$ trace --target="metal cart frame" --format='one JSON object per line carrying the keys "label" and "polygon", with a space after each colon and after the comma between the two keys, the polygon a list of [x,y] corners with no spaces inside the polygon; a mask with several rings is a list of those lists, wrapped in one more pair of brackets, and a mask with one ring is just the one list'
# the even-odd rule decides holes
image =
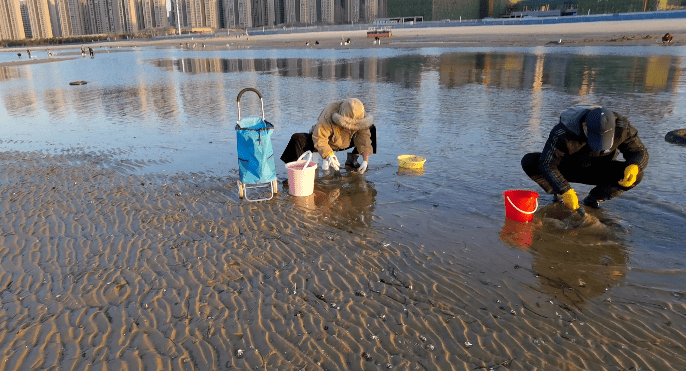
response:
{"label": "metal cart frame", "polygon": [[[278,190],[273,154],[273,149],[271,145],[271,131],[275,126],[265,120],[264,105],[262,94],[256,88],[245,88],[237,95],[238,117],[236,126],[238,159],[240,179],[237,183],[240,198],[244,198],[248,201],[262,201],[271,200]],[[260,99],[262,113],[261,117],[250,117],[241,119],[240,101],[243,94],[249,91],[256,93]],[[262,189],[269,188],[271,195],[268,197],[253,199],[248,198],[248,189]],[[249,148],[253,149],[252,153]]]}

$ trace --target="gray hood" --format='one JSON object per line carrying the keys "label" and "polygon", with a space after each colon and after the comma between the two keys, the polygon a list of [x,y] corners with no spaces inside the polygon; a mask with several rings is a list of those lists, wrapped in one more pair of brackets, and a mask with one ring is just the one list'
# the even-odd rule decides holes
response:
{"label": "gray hood", "polygon": [[586,115],[590,110],[595,108],[599,108],[600,106],[595,105],[593,106],[577,106],[569,108],[562,112],[560,116],[560,122],[565,126],[568,131],[576,135],[581,137],[585,137],[584,132],[583,134],[582,124],[585,120]]}

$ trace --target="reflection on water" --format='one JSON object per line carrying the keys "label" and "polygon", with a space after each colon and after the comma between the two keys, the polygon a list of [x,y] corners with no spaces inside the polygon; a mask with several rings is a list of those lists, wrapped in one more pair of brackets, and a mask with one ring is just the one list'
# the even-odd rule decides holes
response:
{"label": "reflection on water", "polygon": [[533,259],[531,270],[539,280],[540,288],[568,305],[581,309],[588,299],[601,295],[609,288],[623,283],[627,271],[628,255],[624,242],[626,231],[620,226],[608,220],[600,221],[594,216],[587,220],[577,221],[576,216],[558,202],[544,207],[536,213],[535,219],[527,224],[506,219],[500,234],[501,240],[511,246],[531,252]]}
{"label": "reflection on water", "polygon": [[357,79],[367,81],[380,81],[397,83],[407,88],[418,87],[422,82],[421,74],[427,71],[438,71],[440,85],[450,88],[471,84],[476,84],[509,89],[530,89],[551,88],[586,96],[594,91],[596,86],[607,90],[601,93],[621,91],[644,92],[673,91],[680,77],[681,69],[681,58],[672,56],[638,57],[585,56],[570,54],[554,54],[446,53],[439,56],[408,55],[385,58],[370,58],[335,61],[324,59],[290,58],[256,59],[191,58],[151,60],[152,64],[165,70],[192,74],[209,73],[232,73],[251,72],[276,73],[285,77],[301,77],[323,79]]}
{"label": "reflection on water", "polygon": [[22,78],[23,76],[22,71],[20,68],[14,67],[8,67],[2,66],[4,67],[0,67],[0,81],[6,81],[11,79]]}
{"label": "reflection on water", "polygon": [[414,176],[420,176],[424,174],[424,167],[416,169],[410,168],[401,167],[399,166],[396,174],[403,176],[413,177]]}
{"label": "reflection on water", "polygon": [[[437,56],[405,55],[386,58],[373,57],[338,60],[297,58],[249,59],[202,58],[168,58],[150,60],[151,64],[164,70],[193,74],[214,73],[268,73],[284,77],[309,78],[331,81],[345,79],[369,82],[391,82],[404,88],[415,89],[422,87],[429,72],[437,72],[437,84],[450,89],[476,84],[504,89],[531,90],[553,89],[580,96],[592,94],[614,94],[620,90],[635,93],[675,92],[681,77],[681,58],[672,56],[638,57],[589,56],[566,54],[446,53]],[[3,90],[2,100],[9,115],[15,117],[34,114],[41,108],[51,115],[64,117],[70,104],[77,115],[102,113],[106,118],[117,121],[124,116],[143,117],[151,109],[160,119],[168,119],[184,112],[194,115],[209,105],[213,107],[225,107],[229,103],[222,97],[229,86],[216,79],[212,83],[173,85],[168,83],[143,80],[136,86],[109,85],[95,89],[89,86],[57,90],[49,88],[42,92],[35,91],[31,81],[42,77],[27,74],[28,67],[0,67],[0,81],[23,79],[18,89]],[[661,106],[662,112],[672,112],[676,103],[647,100],[646,105]],[[540,96],[534,100],[540,103]]]}
{"label": "reflection on water", "polygon": [[304,210],[325,216],[324,220],[330,223],[336,228],[348,230],[354,230],[371,226],[373,212],[375,207],[377,191],[373,183],[366,180],[364,176],[353,173],[349,174],[332,172],[317,178],[315,192],[307,197],[301,197],[291,196],[290,198],[293,203]]}

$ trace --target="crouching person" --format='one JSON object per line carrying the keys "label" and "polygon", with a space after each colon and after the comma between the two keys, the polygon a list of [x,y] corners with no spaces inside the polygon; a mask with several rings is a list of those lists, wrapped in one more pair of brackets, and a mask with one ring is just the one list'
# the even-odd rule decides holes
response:
{"label": "crouching person", "polygon": [[[285,164],[296,160],[307,150],[320,153],[323,162],[321,168],[325,171],[332,167],[336,171],[340,170],[340,162],[334,152],[354,148],[352,152],[347,154],[347,159],[345,165],[355,169],[360,173],[364,173],[367,169],[370,154],[376,153],[376,129],[371,115],[366,115],[364,105],[358,98],[349,98],[329,104],[320,114],[316,124],[310,129],[309,133],[294,133],[280,158]],[[358,162],[359,155],[362,155],[362,163]]]}
{"label": "crouching person", "polygon": [[[623,116],[606,108],[595,106],[575,106],[562,112],[559,122],[551,131],[542,152],[538,153],[530,153],[524,156],[521,162],[524,172],[548,193],[554,195],[554,201],[561,201],[573,211],[580,207],[578,198],[570,183],[579,183],[595,186],[582,201],[584,205],[594,208],[600,208],[600,203],[612,199],[640,184],[649,159],[648,153],[638,136],[637,129]],[[616,159],[621,152],[624,162]]]}

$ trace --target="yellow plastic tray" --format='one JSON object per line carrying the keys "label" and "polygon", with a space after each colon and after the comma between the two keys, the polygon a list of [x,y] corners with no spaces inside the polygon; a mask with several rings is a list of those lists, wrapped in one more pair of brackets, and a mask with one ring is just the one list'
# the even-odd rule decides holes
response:
{"label": "yellow plastic tray", "polygon": [[419,169],[423,168],[424,162],[425,164],[426,159],[422,157],[414,155],[399,155],[398,158],[399,166],[403,168],[415,169]]}

